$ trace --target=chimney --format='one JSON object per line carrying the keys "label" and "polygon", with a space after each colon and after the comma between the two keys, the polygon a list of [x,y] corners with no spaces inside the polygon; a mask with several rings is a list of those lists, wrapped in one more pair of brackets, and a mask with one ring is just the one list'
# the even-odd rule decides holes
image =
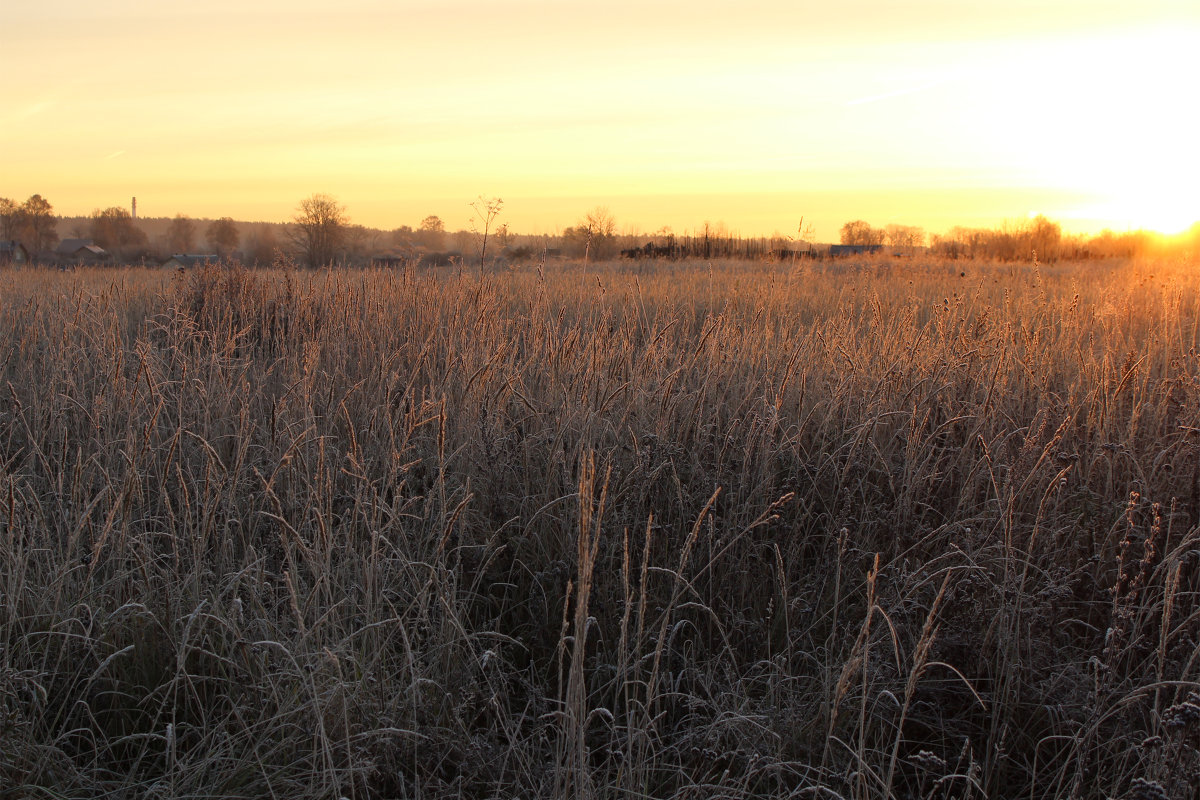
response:
{"label": "chimney", "polygon": [[131,215],[134,220],[138,219],[137,218],[137,202],[136,197],[132,197],[132,209]]}

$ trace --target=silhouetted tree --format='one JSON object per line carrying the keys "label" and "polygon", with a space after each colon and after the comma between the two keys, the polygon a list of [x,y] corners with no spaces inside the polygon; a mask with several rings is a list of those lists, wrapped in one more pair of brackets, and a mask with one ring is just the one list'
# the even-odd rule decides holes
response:
{"label": "silhouetted tree", "polygon": [[17,239],[20,226],[20,208],[12,199],[0,197],[0,240],[8,241]]}
{"label": "silhouetted tree", "polygon": [[897,247],[917,248],[924,245],[926,238],[925,232],[921,227],[890,224],[884,230],[887,244]]}
{"label": "silhouetted tree", "polygon": [[206,240],[211,248],[223,258],[228,256],[236,250],[240,241],[240,234],[234,220],[229,217],[223,217],[210,223],[206,229]]}
{"label": "silhouetted tree", "polygon": [[417,242],[431,250],[440,250],[444,249],[445,229],[444,223],[437,215],[429,215],[421,221],[416,237]]}
{"label": "silhouetted tree", "polygon": [[616,241],[615,232],[616,224],[614,218],[607,208],[598,206],[587,213],[584,219],[575,226],[567,228],[563,233],[564,239],[576,249],[582,252],[585,261],[593,258],[602,259],[610,257],[614,254]]}
{"label": "silhouetted tree", "polygon": [[411,226],[405,225],[391,231],[391,237],[390,235],[391,244],[405,247],[410,246],[416,242],[416,233]]}
{"label": "silhouetted tree", "polygon": [[879,245],[884,242],[885,232],[881,229],[872,228],[866,221],[856,220],[843,225],[841,229],[841,243],[847,245]]}
{"label": "silhouetted tree", "polygon": [[313,267],[325,266],[333,262],[338,249],[342,243],[347,220],[344,209],[333,197],[325,194],[315,194],[301,201],[289,232],[289,236],[301,251],[307,263]]}
{"label": "silhouetted tree", "polygon": [[[1039,260],[1050,261],[1059,257],[1063,242],[1060,224],[1040,215],[1032,220],[1007,221],[998,229],[967,228],[959,226],[952,228],[936,242],[935,253],[953,257],[990,258],[1002,260],[1029,260],[1036,251]],[[1139,249],[1130,238],[1125,238],[1118,246],[1117,239],[1109,231],[1087,241],[1087,248],[1095,255],[1119,254],[1131,255]]]}
{"label": "silhouetted tree", "polygon": [[195,245],[196,229],[195,223],[184,215],[177,215],[170,224],[167,231],[167,239],[168,247],[172,254],[191,253]]}
{"label": "silhouetted tree", "polygon": [[361,263],[369,259],[372,254],[378,251],[380,242],[381,231],[358,224],[349,224],[344,227],[343,243],[346,253],[354,262]]}
{"label": "silhouetted tree", "polygon": [[89,231],[91,237],[97,245],[116,254],[126,257],[145,247],[148,241],[146,235],[135,223],[128,209],[117,207],[112,207],[94,211],[90,222]]}
{"label": "silhouetted tree", "polygon": [[39,194],[33,194],[22,206],[19,213],[20,226],[27,237],[25,243],[32,252],[41,252],[52,249],[58,242],[57,221],[51,204]]}
{"label": "silhouetted tree", "polygon": [[1029,237],[1031,251],[1036,253],[1039,260],[1048,261],[1057,259],[1059,246],[1062,238],[1061,226],[1042,215],[1038,215],[1030,222]]}

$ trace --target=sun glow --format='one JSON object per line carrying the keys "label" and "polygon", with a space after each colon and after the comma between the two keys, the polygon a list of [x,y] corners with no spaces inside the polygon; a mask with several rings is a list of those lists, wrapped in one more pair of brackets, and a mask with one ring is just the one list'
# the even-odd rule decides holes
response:
{"label": "sun glow", "polygon": [[339,6],[266,0],[252,8],[222,0],[207,0],[176,9],[142,0],[56,0],[6,11],[24,35],[0,48],[0,68],[13,77],[0,116],[0,197],[44,194],[60,213],[85,214],[138,195],[148,214],[284,219],[305,195],[321,190],[339,197],[357,222],[388,229],[436,212],[450,225],[465,224],[468,202],[480,193],[504,196],[509,223],[524,230],[551,231],[573,224],[589,207],[606,204],[624,225],[678,228],[718,219],[745,234],[793,231],[802,214],[828,240],[848,218],[921,225],[934,232],[958,224],[991,226],[1034,207],[1072,229],[1185,228],[1199,218],[1200,162],[1193,143],[1200,119],[1191,84],[1200,71],[1200,4],[1144,0],[1135,8],[1110,0],[1015,0],[1007,4],[860,1],[845,8],[781,0],[748,0],[734,12],[726,4],[614,1],[600,17],[575,0],[523,0],[510,3],[347,0]]}

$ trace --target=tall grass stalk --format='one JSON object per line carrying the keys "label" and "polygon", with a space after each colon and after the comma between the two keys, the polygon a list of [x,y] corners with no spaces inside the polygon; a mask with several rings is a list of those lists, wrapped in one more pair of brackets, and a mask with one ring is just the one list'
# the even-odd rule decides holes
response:
{"label": "tall grass stalk", "polygon": [[859,797],[863,798],[1187,796],[1196,769],[1200,703],[1200,275],[1194,264],[1151,261],[1017,266],[919,259],[810,263],[564,263],[466,276],[445,270],[306,272],[222,267],[175,275],[139,270],[0,270],[0,785],[14,797]]}

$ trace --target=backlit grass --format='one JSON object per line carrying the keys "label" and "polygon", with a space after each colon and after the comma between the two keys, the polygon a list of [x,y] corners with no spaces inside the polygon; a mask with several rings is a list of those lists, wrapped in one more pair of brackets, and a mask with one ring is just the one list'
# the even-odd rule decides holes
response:
{"label": "backlit grass", "polygon": [[1200,505],[1200,282],[1195,263],[1022,264],[922,261],[553,265],[485,275],[455,270],[306,272],[217,269],[180,275],[134,270],[0,272],[0,781],[19,797],[931,797],[1184,797],[1200,763],[1197,536]]}

